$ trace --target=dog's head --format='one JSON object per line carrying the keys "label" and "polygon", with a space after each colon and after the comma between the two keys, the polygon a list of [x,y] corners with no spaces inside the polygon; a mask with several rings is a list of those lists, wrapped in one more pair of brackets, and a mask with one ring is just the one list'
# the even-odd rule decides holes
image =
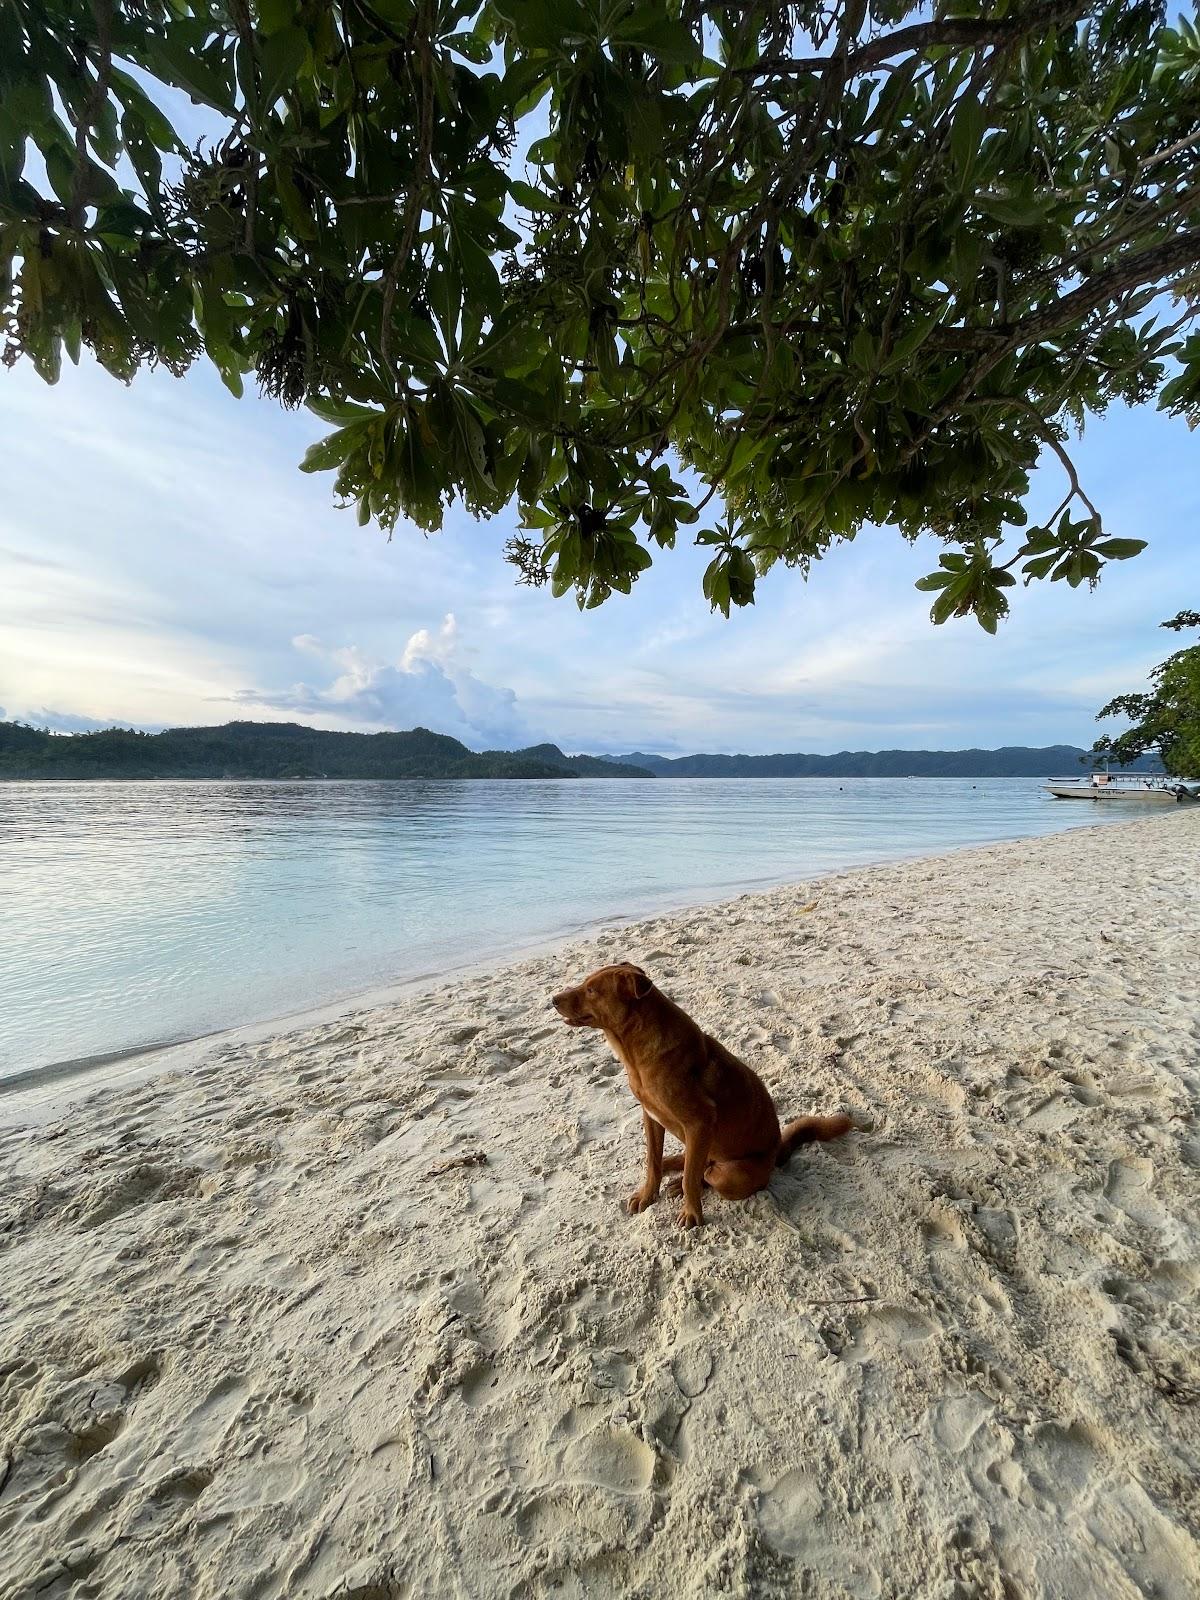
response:
{"label": "dog's head", "polygon": [[619,1030],[636,1007],[648,996],[654,987],[653,982],[641,968],[626,961],[599,969],[588,976],[577,987],[566,989],[552,997],[552,1004],[567,1023],[572,1026]]}

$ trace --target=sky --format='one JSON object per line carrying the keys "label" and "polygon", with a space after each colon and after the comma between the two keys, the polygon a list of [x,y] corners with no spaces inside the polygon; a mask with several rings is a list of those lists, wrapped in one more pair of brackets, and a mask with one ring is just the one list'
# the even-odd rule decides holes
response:
{"label": "sky", "polygon": [[[147,371],[127,389],[86,362],[49,389],[26,366],[0,373],[0,419],[7,463],[0,503],[0,714],[66,731],[118,724],[153,728],[251,718],[366,731],[424,725],[478,748],[513,748],[549,739],[571,752],[769,752],[1092,743],[1097,709],[1114,694],[1142,687],[1149,668],[1180,642],[1157,624],[1200,599],[1196,530],[1200,501],[1200,435],[1148,409],[1095,420],[1071,450],[1110,535],[1149,540],[1143,556],[1110,569],[1097,592],[1046,583],[1012,591],[1013,615],[991,639],[970,618],[934,628],[914,580],[936,567],[936,540],[908,547],[894,531],[872,528],[819,563],[809,579],[779,568],[760,584],[757,604],[726,619],[710,613],[699,588],[707,553],[689,546],[660,554],[633,590],[592,612],[518,584],[501,551],[516,527],[515,511],[482,523],[455,505],[437,536],[398,523],[392,539],[333,504],[332,476],[297,471],[305,448],[328,429],[306,412],[287,413],[252,390],[236,401],[205,366],[181,380]],[[1036,477],[1030,512],[1046,514],[1063,495],[1062,470],[1051,456]]]}

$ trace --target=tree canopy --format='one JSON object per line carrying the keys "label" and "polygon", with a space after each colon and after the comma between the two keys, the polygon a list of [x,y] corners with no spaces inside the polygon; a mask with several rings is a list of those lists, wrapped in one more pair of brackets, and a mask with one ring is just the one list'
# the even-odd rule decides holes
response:
{"label": "tree canopy", "polygon": [[[1100,719],[1116,715],[1133,719],[1134,725],[1120,736],[1100,738],[1093,747],[1093,756],[1105,756],[1125,765],[1148,752],[1158,753],[1168,774],[1187,779],[1200,779],[1200,643],[1177,651],[1151,671],[1151,691],[1118,696],[1097,713]],[[1200,628],[1200,612],[1185,611],[1161,625],[1176,632]]]}
{"label": "tree canopy", "polygon": [[[1142,543],[1108,535],[1067,451],[1070,429],[1119,400],[1200,418],[1200,182],[1200,30],[1144,0],[672,0],[0,0],[0,261],[8,364],[26,357],[48,382],[85,347],[119,380],[150,364],[181,374],[203,354],[237,395],[246,373],[286,406],[307,405],[334,430],[307,454],[304,470],[334,472],[336,496],[388,530],[401,518],[431,532],[455,497],[484,517],[516,501],[524,530],[506,549],[522,576],[595,606],[683,536],[713,548],[703,592],[727,614],[777,561],[803,569],[868,523],[941,539],[932,619],[972,613],[993,632],[1018,576],[1088,582]],[[1062,464],[1063,504],[1032,527],[1022,503],[1043,450]]]}

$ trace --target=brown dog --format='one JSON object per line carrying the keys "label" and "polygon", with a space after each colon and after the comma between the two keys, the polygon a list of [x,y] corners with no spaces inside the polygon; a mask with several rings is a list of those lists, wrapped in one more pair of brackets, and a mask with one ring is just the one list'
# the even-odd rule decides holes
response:
{"label": "brown dog", "polygon": [[[629,1212],[638,1213],[658,1198],[663,1172],[682,1172],[682,1204],[678,1224],[686,1229],[702,1224],[701,1184],[729,1199],[743,1199],[767,1186],[774,1167],[783,1163],[801,1142],[839,1138],[854,1126],[847,1116],[807,1117],[789,1123],[782,1131],[771,1095],[759,1077],[658,990],[643,970],[627,962],[593,971],[579,986],[556,994],[551,1002],[569,1025],[600,1028],[626,1069],[631,1090],[642,1106],[647,1160],[645,1182],[628,1200]],[[664,1129],[684,1143],[684,1155],[663,1158]]]}

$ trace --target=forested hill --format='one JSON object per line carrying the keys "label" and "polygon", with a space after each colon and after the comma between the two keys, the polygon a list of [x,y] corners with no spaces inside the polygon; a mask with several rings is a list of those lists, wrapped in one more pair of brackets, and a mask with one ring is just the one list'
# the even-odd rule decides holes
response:
{"label": "forested hill", "polygon": [[516,752],[473,752],[457,740],[425,729],[371,734],[332,732],[286,723],[235,722],[219,727],[169,729],[156,734],[117,729],[77,735],[54,735],[19,723],[0,722],[0,778],[22,779],[285,778],[454,778],[487,779],[651,776],[640,768],[587,756],[569,757],[551,743]]}
{"label": "forested hill", "polygon": [[[842,752],[827,756],[799,753],[758,756],[699,754],[671,759],[639,752],[611,759],[649,770],[656,776],[678,778],[771,778],[813,776],[842,777],[994,777],[999,776],[1044,777],[1078,774],[1091,764],[1090,755],[1079,747],[1058,745],[1040,748],[1012,747],[950,751],[890,750],[875,752]],[[1139,770],[1161,770],[1156,760],[1139,764]]]}
{"label": "forested hill", "polygon": [[[217,727],[179,727],[154,734],[116,728],[86,734],[57,735],[15,722],[0,722],[0,778],[232,778],[454,778],[458,779],[679,777],[702,778],[1005,776],[1042,777],[1078,773],[1091,763],[1082,749],[1064,744],[1041,748],[1009,747],[994,750],[845,752],[827,756],[798,753],[761,756],[700,754],[675,758],[636,752],[622,757],[566,756],[555,744],[542,744],[521,750],[473,752],[454,738],[423,729],[369,734],[326,731],[289,723],[236,722]],[[1160,770],[1158,762],[1148,757],[1138,765],[1142,770]]]}

